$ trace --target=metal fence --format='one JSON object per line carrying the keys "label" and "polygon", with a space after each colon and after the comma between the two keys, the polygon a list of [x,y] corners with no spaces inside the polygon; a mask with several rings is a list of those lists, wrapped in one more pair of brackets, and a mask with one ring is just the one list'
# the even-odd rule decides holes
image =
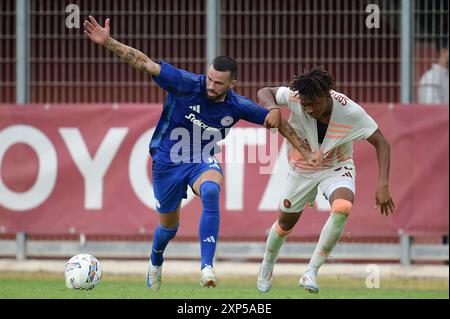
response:
{"label": "metal fence", "polygon": [[135,70],[115,57],[111,53],[88,40],[83,34],[82,21],[92,14],[102,25],[108,16],[111,21],[111,35],[121,41],[146,53],[154,60],[165,59],[178,66],[199,73],[204,72],[204,0],[176,1],[157,0],[147,1],[138,1],[102,0],[94,1],[82,0],[76,1],[81,11],[81,28],[66,28],[65,21],[67,14],[64,8],[74,1],[32,1],[31,20],[32,28],[30,36],[32,42],[31,49],[31,102],[62,102],[66,103],[91,102],[141,102],[162,101],[164,92],[155,86],[148,75]]}
{"label": "metal fence", "polygon": [[247,1],[231,0],[222,2],[223,25],[222,36],[222,44],[225,52],[238,58],[243,70],[241,86],[245,95],[254,96],[261,86],[286,84],[305,69],[320,65],[333,73],[337,82],[337,89],[345,93],[357,101],[370,101],[377,102],[398,101],[400,88],[399,73],[400,54],[399,1],[377,1],[378,8],[382,8],[379,27],[370,28],[365,24],[369,14],[365,8],[375,1],[323,1]]}
{"label": "metal fence", "polygon": [[7,0],[9,1],[0,1],[0,102],[15,102],[16,98],[15,93],[15,58],[16,54],[15,47],[15,1]]}
{"label": "metal fence", "polygon": [[[409,13],[404,11],[405,0],[227,0],[220,0],[219,7],[218,53],[234,56],[240,65],[238,92],[255,99],[259,87],[287,84],[293,76],[313,66],[322,65],[335,75],[338,89],[359,102],[401,102],[402,73],[401,17]],[[155,60],[164,59],[178,67],[197,73],[205,72],[207,0],[127,0],[30,0],[29,61],[29,102],[40,103],[119,102],[162,102],[166,94],[153,83],[149,76],[133,69],[105,50],[89,41],[83,34],[82,28],[67,28],[65,22],[68,15],[65,8],[74,2],[81,10],[81,23],[90,13],[103,24],[107,16],[111,19],[112,35],[119,40],[142,51]],[[412,27],[411,46],[410,84],[413,89],[411,102],[415,101],[418,79],[437,59],[436,40],[448,37],[448,0],[414,0],[409,18]],[[1,0],[0,5],[0,55],[0,102],[15,102],[15,0]],[[374,8],[379,8],[379,26],[376,19]]]}
{"label": "metal fence", "polygon": [[[0,238],[0,258],[11,258],[15,256],[17,260],[23,260],[29,258],[64,258],[80,253],[89,253],[99,258],[107,258],[148,259],[149,244],[150,238],[140,239],[131,241],[122,239],[110,240],[92,240],[83,235],[76,238],[62,240],[57,238],[44,239],[40,238],[33,238],[23,233],[17,233],[15,237]],[[333,255],[329,257],[327,262],[345,261],[350,262],[384,261],[399,262],[403,265],[409,265],[413,263],[448,263],[449,257],[448,244],[443,246],[439,243],[416,243],[411,236],[402,234],[397,242],[382,242],[370,243],[364,242],[352,243],[340,241],[333,251]],[[258,259],[265,254],[265,242],[236,241],[230,242],[223,241],[218,243],[216,260],[248,261]],[[317,244],[310,242],[286,242],[280,250],[279,259],[287,261],[309,260]],[[176,241],[168,245],[164,255],[166,259],[197,259],[200,254],[198,242]]]}

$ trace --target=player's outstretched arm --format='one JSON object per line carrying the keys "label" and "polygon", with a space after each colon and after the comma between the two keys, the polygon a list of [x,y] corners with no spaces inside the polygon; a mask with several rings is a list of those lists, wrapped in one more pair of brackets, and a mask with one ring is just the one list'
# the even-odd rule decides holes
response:
{"label": "player's outstretched arm", "polygon": [[278,89],[277,87],[275,88],[266,87],[261,89],[257,92],[257,96],[261,106],[262,106],[270,111],[265,120],[263,125],[267,128],[279,128],[281,120],[281,114],[280,109],[276,102],[276,92]]}
{"label": "player's outstretched arm", "polygon": [[85,34],[94,42],[103,46],[118,56],[133,67],[151,74],[151,75],[158,76],[161,68],[159,64],[153,62],[150,58],[140,51],[125,45],[114,39],[110,35],[110,21],[108,17],[105,22],[105,27],[101,27],[97,22],[93,16],[89,16],[89,21],[85,20],[83,25]]}
{"label": "player's outstretched arm", "polygon": [[379,178],[378,185],[376,193],[376,207],[380,208],[381,214],[389,215],[389,210],[392,214],[395,209],[395,205],[393,200],[390,195],[388,182],[390,165],[390,146],[389,144],[379,129],[378,129],[366,140],[370,143],[375,147],[376,151],[377,159],[379,167]]}

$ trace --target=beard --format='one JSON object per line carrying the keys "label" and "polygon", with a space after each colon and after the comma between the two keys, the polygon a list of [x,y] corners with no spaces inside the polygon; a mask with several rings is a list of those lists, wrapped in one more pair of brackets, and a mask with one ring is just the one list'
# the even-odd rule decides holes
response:
{"label": "beard", "polygon": [[[225,96],[227,92],[226,91],[220,94],[216,93],[217,92],[212,92],[214,95],[215,96],[210,96],[207,90],[206,94],[206,98],[210,101],[215,102]],[[208,91],[210,92],[212,91]]]}

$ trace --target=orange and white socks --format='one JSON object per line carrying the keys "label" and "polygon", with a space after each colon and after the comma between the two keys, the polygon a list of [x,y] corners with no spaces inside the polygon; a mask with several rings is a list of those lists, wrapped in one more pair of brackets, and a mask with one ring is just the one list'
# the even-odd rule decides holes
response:
{"label": "orange and white socks", "polygon": [[277,220],[272,226],[269,232],[268,238],[266,242],[266,247],[264,256],[263,263],[269,266],[273,267],[278,257],[279,251],[286,239],[286,236],[293,230],[286,231],[282,229],[279,225]]}
{"label": "orange and white socks", "polygon": [[318,269],[320,268],[335,246],[343,232],[348,216],[347,214],[335,213],[331,212],[330,215],[321,232],[320,237],[315,249],[308,268],[313,270],[317,273]]}

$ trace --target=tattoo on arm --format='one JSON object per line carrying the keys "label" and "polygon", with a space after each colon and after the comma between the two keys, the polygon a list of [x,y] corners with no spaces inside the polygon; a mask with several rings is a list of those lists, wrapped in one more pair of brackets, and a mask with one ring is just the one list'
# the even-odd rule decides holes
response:
{"label": "tattoo on arm", "polygon": [[131,47],[125,45],[116,40],[111,37],[105,42],[104,46],[109,50],[118,56],[124,61],[131,65],[134,68],[153,74],[157,71],[151,66],[154,64],[152,60],[143,53]]}
{"label": "tattoo on arm", "polygon": [[282,120],[279,127],[279,130],[282,136],[284,136],[302,155],[306,160],[310,156],[307,154],[311,152],[309,151],[308,151],[306,143],[299,137],[293,128],[286,120]]}

